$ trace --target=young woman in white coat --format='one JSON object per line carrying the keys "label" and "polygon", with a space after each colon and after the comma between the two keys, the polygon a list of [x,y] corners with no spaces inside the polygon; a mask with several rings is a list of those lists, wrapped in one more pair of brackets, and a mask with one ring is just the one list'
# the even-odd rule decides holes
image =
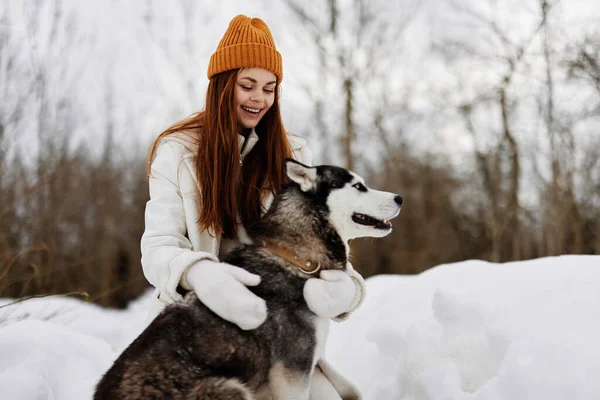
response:
{"label": "young woman in white coat", "polygon": [[[173,125],[159,135],[150,151],[149,181],[150,197],[145,209],[145,231],[141,240],[142,262],[145,276],[156,289],[150,316],[155,317],[165,305],[181,299],[185,291],[193,290],[201,301],[216,314],[246,330],[256,328],[267,318],[265,302],[246,287],[260,283],[259,277],[234,266],[219,262],[220,258],[238,243],[247,240],[244,228],[258,219],[268,207],[274,195],[285,180],[284,158],[293,158],[308,165],[312,165],[312,155],[304,140],[284,130],[278,103],[278,90],[282,80],[282,62],[268,27],[261,19],[238,15],[231,22],[210,61],[208,72],[209,83],[204,109]],[[364,296],[364,280],[349,264],[346,272],[340,271],[335,280],[309,279],[303,291],[310,310],[321,316],[341,321],[361,303]],[[360,397],[355,387],[343,378],[321,357],[311,381],[310,400],[323,400]]]}

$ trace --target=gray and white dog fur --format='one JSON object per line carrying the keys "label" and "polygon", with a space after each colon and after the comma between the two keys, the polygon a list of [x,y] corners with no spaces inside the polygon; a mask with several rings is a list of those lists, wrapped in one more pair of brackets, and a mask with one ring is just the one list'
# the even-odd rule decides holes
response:
{"label": "gray and white dog fur", "polygon": [[311,375],[318,359],[322,354],[327,332],[327,321],[311,312],[303,297],[303,285],[314,276],[304,273],[295,265],[270,251],[265,245],[274,245],[292,252],[302,259],[309,259],[319,262],[323,269],[346,270],[349,251],[348,240],[358,237],[382,237],[392,231],[389,220],[398,215],[403,199],[396,194],[368,189],[360,177],[344,168],[324,165],[309,167],[292,160],[286,160],[287,174],[291,180],[274,199],[267,213],[247,231],[252,242],[235,248],[222,261],[242,268],[261,277],[260,285],[248,288],[266,301],[268,313],[266,321],[256,329],[246,331],[220,318],[201,303],[192,291],[181,302],[168,306],[119,357],[97,385],[94,399],[201,399],[205,400],[308,399]]}

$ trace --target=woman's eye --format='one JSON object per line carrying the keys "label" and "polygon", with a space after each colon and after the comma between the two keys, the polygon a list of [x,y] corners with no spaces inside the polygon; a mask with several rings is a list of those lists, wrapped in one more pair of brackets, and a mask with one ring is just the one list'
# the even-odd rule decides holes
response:
{"label": "woman's eye", "polygon": [[245,90],[250,90],[253,88],[248,86],[243,85],[239,85]]}
{"label": "woman's eye", "polygon": [[273,93],[274,91],[274,89],[264,89],[264,92],[269,93]]}

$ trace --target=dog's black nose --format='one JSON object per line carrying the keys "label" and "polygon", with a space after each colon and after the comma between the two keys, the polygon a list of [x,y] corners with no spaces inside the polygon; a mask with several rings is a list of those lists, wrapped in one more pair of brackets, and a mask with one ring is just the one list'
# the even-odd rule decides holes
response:
{"label": "dog's black nose", "polygon": [[403,203],[403,199],[400,195],[396,195],[394,198],[394,200],[398,205],[402,205]]}

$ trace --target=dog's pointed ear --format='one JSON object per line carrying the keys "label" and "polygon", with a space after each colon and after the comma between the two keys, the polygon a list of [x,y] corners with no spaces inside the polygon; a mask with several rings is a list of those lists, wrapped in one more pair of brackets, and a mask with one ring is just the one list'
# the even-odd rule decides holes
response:
{"label": "dog's pointed ear", "polygon": [[317,171],[316,167],[310,167],[292,159],[286,159],[285,162],[286,167],[287,175],[290,179],[300,185],[300,187],[303,192],[307,192],[315,189],[316,187]]}

